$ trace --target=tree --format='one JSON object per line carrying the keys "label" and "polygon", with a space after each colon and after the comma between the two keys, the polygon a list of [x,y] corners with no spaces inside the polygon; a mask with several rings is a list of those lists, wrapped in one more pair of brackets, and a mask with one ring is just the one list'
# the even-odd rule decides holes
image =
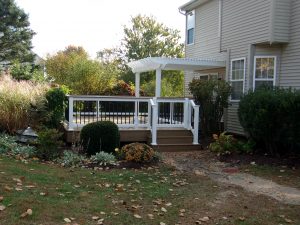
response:
{"label": "tree", "polygon": [[[128,83],[134,82],[134,75],[127,65],[128,62],[148,57],[170,57],[181,58],[185,54],[183,53],[184,45],[180,43],[180,38],[179,31],[168,28],[163,24],[158,22],[152,17],[139,15],[132,18],[130,26],[124,26],[124,38],[118,48],[108,49],[98,52],[98,58],[112,64],[119,63],[118,69],[122,70],[119,77]],[[181,96],[183,93],[183,73],[180,71],[163,71],[162,76],[162,80],[163,84],[168,84],[168,87],[164,85],[162,87],[162,93],[165,96]],[[145,90],[148,95],[154,95],[155,74],[153,70],[152,72],[143,73],[141,77],[141,87]]]}
{"label": "tree", "polygon": [[0,0],[0,62],[7,61],[17,60],[22,63],[23,62],[32,62],[34,57],[31,51],[32,47],[32,43],[31,42],[32,38],[35,33],[29,28],[30,24],[28,20],[28,16],[23,10],[19,8],[13,0]]}
{"label": "tree", "polygon": [[104,94],[107,88],[111,87],[115,80],[115,77],[108,73],[104,65],[98,61],[93,60],[89,59],[87,52],[81,47],[69,46],[64,50],[58,52],[54,55],[48,55],[46,62],[46,66],[48,75],[53,78],[55,82],[59,84],[68,86],[70,89],[72,94],[84,94],[88,95],[95,94]]}

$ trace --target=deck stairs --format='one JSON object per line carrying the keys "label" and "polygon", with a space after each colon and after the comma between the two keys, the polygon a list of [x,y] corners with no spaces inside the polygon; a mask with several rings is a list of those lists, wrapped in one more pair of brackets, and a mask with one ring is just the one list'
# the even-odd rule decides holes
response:
{"label": "deck stairs", "polygon": [[[169,129],[165,130],[163,129],[157,131],[157,145],[153,145],[152,147],[156,150],[162,152],[169,152],[190,151],[194,151],[201,150],[201,145],[199,144],[193,144],[193,135],[191,131],[190,130],[182,129]],[[149,134],[147,141],[147,143],[151,145],[151,137]]]}

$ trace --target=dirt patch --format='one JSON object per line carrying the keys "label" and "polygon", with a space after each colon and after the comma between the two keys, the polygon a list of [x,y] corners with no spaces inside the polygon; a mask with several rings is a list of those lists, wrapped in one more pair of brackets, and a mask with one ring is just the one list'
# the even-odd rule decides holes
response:
{"label": "dirt patch", "polygon": [[250,192],[252,192],[274,198],[279,201],[287,204],[296,205],[300,205],[300,190],[296,188],[280,185],[270,180],[244,173],[240,173],[236,164],[225,162],[219,161],[218,157],[208,151],[200,151],[198,152],[170,153],[163,153],[163,156],[166,163],[175,167],[179,170],[188,172],[192,172],[200,176],[207,176],[216,181],[225,184],[234,185],[239,186]]}

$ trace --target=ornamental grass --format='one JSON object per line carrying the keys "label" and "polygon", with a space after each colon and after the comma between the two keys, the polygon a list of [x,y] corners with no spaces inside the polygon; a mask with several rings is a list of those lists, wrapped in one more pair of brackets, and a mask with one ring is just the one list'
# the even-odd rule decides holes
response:
{"label": "ornamental grass", "polygon": [[31,109],[36,109],[41,103],[45,101],[45,94],[49,87],[47,84],[35,83],[28,81],[17,81],[13,79],[7,75],[2,75],[0,78],[0,130],[5,131],[11,134],[15,132],[19,129],[26,128],[29,123],[34,123],[29,118]]}

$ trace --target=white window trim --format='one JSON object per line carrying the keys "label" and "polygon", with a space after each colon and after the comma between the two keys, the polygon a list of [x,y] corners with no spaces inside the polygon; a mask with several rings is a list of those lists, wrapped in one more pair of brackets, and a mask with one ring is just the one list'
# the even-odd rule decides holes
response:
{"label": "white window trim", "polygon": [[[253,81],[253,90],[255,90],[255,82],[258,81],[272,81],[273,79],[273,86],[277,85],[276,84],[277,66],[277,56],[271,55],[272,56],[268,55],[263,55],[259,56],[254,56],[254,64]],[[262,58],[274,58],[274,77],[272,79],[268,78],[256,78],[256,61],[257,59],[261,59]]]}
{"label": "white window trim", "polygon": [[[236,58],[231,60],[230,69],[230,83],[238,81],[243,81],[243,94],[245,93],[245,89],[246,75],[246,57],[242,57],[240,58]],[[244,78],[242,79],[237,79],[233,81],[232,79],[232,75],[233,61],[241,61],[239,60],[244,60]],[[231,94],[230,96],[230,101],[233,102],[238,102],[241,100],[237,99],[232,99]]]}
{"label": "white window trim", "polygon": [[[189,46],[194,45],[195,41],[195,29],[196,19],[195,10],[191,10],[193,11],[189,11],[186,15],[186,46]],[[192,43],[189,43],[188,45],[188,29],[189,31],[188,26],[188,16],[191,12],[194,16],[193,27],[194,31],[193,35],[193,39]]]}

